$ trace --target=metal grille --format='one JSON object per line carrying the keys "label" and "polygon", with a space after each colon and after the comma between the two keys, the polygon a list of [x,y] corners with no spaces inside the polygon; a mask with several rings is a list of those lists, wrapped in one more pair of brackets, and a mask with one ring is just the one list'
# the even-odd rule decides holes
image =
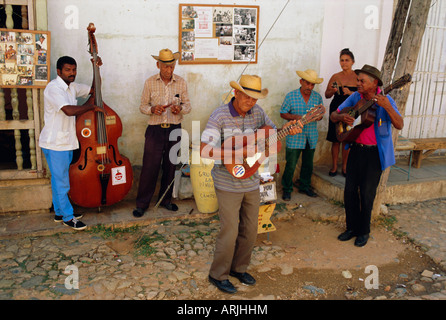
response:
{"label": "metal grille", "polygon": [[410,94],[406,106],[404,121],[405,125],[402,131],[402,135],[408,138],[423,138],[446,137],[446,41],[446,1],[442,0],[433,0],[430,10],[426,27],[416,65],[410,90]]}

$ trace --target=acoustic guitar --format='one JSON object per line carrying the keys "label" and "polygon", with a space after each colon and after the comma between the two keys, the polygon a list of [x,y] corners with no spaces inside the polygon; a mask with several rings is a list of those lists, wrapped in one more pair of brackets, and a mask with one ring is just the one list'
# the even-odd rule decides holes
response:
{"label": "acoustic guitar", "polygon": [[[370,127],[374,123],[376,115],[376,109],[377,107],[374,100],[368,100],[362,99],[357,102],[355,106],[343,108],[340,113],[346,113],[356,119],[351,127],[340,121],[336,125],[336,135],[339,142],[354,142],[356,139],[364,129]],[[411,74],[406,74],[384,89],[384,95],[389,94],[392,90],[400,88],[411,82]]]}
{"label": "acoustic guitar", "polygon": [[[281,144],[280,140],[289,135],[291,130],[295,127],[303,128],[303,126],[318,119],[325,113],[325,108],[322,104],[314,107],[309,111],[299,120],[294,124],[284,128],[278,131],[269,126],[265,125],[257,129],[253,134],[245,135],[236,135],[228,138],[223,142],[222,147],[224,151],[224,157],[223,162],[226,168],[232,176],[238,179],[246,179],[252,176],[258,169],[263,162],[268,157],[269,151],[276,147],[278,153],[281,148]],[[243,155],[243,151],[247,145],[253,145],[256,152],[251,155]],[[241,161],[236,161],[236,154],[238,159],[244,159]]]}

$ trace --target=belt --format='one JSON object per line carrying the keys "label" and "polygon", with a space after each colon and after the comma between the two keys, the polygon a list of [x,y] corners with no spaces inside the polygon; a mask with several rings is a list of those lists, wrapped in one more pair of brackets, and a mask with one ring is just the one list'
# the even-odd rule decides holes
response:
{"label": "belt", "polygon": [[161,128],[170,128],[171,124],[167,123],[163,123],[159,125]]}
{"label": "belt", "polygon": [[378,146],[376,145],[368,145],[360,143],[358,143],[354,142],[350,144],[353,146],[356,146],[362,148],[374,148]]}

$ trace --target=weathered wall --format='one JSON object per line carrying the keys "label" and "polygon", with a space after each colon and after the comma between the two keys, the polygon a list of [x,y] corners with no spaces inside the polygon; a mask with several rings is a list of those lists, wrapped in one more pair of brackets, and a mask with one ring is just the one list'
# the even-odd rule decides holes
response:
{"label": "weathered wall", "polygon": [[[190,1],[164,0],[134,0],[120,1],[98,0],[91,1],[83,0],[48,0],[48,27],[51,32],[51,56],[52,78],[56,76],[55,65],[57,58],[63,55],[72,55],[78,62],[78,82],[91,83],[92,75],[86,27],[92,21],[98,29],[95,34],[103,64],[101,70],[103,81],[103,100],[119,114],[123,122],[124,131],[120,141],[120,152],[130,158],[133,165],[141,165],[144,136],[147,118],[139,112],[140,97],[145,79],[157,72],[155,61],[150,55],[157,55],[160,49],[167,48],[178,51],[178,4]],[[249,65],[245,73],[262,75],[263,84],[270,92],[268,98],[258,102],[279,126],[283,123],[279,115],[280,106],[286,94],[299,86],[296,70],[315,69],[326,79],[339,70],[338,53],[344,47],[349,47],[357,56],[356,66],[360,68],[363,63],[380,65],[380,54],[384,50],[391,18],[388,13],[382,14],[383,10],[390,6],[390,15],[393,1],[373,0],[311,0],[291,0],[259,50],[258,63]],[[222,96],[230,90],[229,81],[236,80],[246,65],[234,64],[230,65],[177,65],[175,72],[187,80],[193,111],[185,117],[183,127],[190,132],[192,120],[200,120],[202,131],[210,113],[220,104]],[[263,40],[285,4],[286,0],[268,0],[246,1],[240,0],[237,5],[260,5],[259,43]],[[378,9],[379,29],[366,29],[365,20],[371,15],[364,10],[370,4]],[[327,145],[323,143],[316,159],[323,158]],[[319,123],[321,131],[326,131],[328,117]],[[194,0],[189,3],[210,5],[211,1]],[[325,82],[316,88],[323,96],[326,86]],[[233,1],[220,1],[221,4],[233,4]],[[321,132],[321,139],[325,140],[325,132]],[[282,152],[279,160],[284,157]]]}

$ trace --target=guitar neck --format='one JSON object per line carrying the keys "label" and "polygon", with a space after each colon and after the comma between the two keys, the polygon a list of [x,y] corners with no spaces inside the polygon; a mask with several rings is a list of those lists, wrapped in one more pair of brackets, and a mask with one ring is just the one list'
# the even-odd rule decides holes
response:
{"label": "guitar neck", "polygon": [[302,129],[304,125],[305,125],[311,121],[306,121],[306,119],[304,115],[303,117],[294,124],[277,131],[276,133],[268,137],[268,142],[269,144],[273,144],[289,135],[292,129],[296,127],[300,128]]}

